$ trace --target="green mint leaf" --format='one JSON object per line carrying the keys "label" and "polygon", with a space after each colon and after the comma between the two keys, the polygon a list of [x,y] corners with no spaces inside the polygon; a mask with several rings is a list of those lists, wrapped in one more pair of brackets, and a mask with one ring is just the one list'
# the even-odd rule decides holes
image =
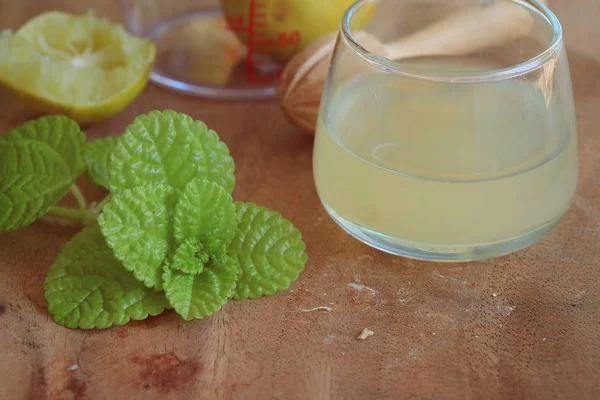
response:
{"label": "green mint leaf", "polygon": [[305,252],[305,244],[301,238],[301,232],[293,226],[291,222],[285,219],[278,213],[252,203],[235,202],[239,220],[236,234],[228,249],[228,255],[237,259],[241,272],[234,298],[241,300],[249,298],[258,298],[265,295],[271,295],[278,291],[287,289],[292,282],[296,280],[307,262],[307,256]]}
{"label": "green mint leaf", "polygon": [[123,325],[132,320],[139,320],[162,313],[164,309],[169,307],[164,294],[145,287],[142,283],[134,278],[113,255],[112,251],[108,248],[98,227],[86,227],[65,245],[49,270],[44,283],[45,295],[49,311],[57,323],[72,328],[105,328],[115,325]]}
{"label": "green mint leaf", "polygon": [[108,188],[109,186],[108,168],[110,156],[118,144],[118,137],[107,137],[91,140],[86,143],[84,149],[84,155],[87,166],[87,175],[90,182]]}
{"label": "green mint leaf", "polygon": [[167,266],[164,268],[163,285],[166,297],[171,305],[180,316],[186,320],[197,319],[210,315],[220,309],[231,297],[235,291],[236,281],[239,275],[239,267],[234,259],[225,256],[221,263],[206,266],[199,275],[188,274],[172,269]]}
{"label": "green mint leaf", "polygon": [[13,230],[30,224],[43,215],[65,195],[84,168],[82,149],[85,138],[76,123],[63,116],[46,116],[26,123],[10,131],[0,139],[0,231]]}
{"label": "green mint leaf", "polygon": [[44,143],[35,141],[16,142],[0,139],[0,231],[8,231],[29,225],[39,217],[45,214],[68,192],[74,181],[69,170],[62,159],[51,147]]}
{"label": "green mint leaf", "polygon": [[62,115],[48,115],[27,122],[9,131],[5,137],[9,141],[26,143],[29,142],[40,142],[45,144],[52,148],[63,161],[71,174],[71,178],[74,180],[83,172],[85,165],[83,154],[83,150],[85,142],[85,135],[80,129],[79,125],[74,121]]}
{"label": "green mint leaf", "polygon": [[113,250],[115,255],[123,264],[127,270],[132,271],[135,277],[149,287],[161,288],[161,279],[163,262],[172,250],[172,232],[171,213],[177,198],[176,192],[170,186],[159,184],[141,186],[113,193],[98,218],[98,223],[109,246]]}
{"label": "green mint leaf", "polygon": [[184,273],[196,275],[201,273],[204,269],[205,264],[207,264],[210,258],[209,254],[204,251],[203,245],[196,240],[191,238],[189,238],[180,245],[176,250],[172,261],[169,266],[172,269],[180,271]]}
{"label": "green mint leaf", "polygon": [[205,252],[219,261],[219,257],[225,256],[225,248],[231,241],[236,231],[237,219],[236,208],[230,195],[223,187],[204,179],[195,179],[186,185],[175,208],[173,219],[175,238],[178,245],[191,238],[200,242]]}
{"label": "green mint leaf", "polygon": [[203,122],[193,120],[189,116],[171,111],[153,111],[146,115],[138,116],[132,124],[128,126],[124,135],[120,137],[119,142],[111,156],[109,171],[109,186],[112,191],[131,188],[150,183],[165,183],[176,189],[182,189],[194,178],[203,178],[222,186],[231,194],[235,186],[234,163],[227,147],[213,130],[209,130]]}

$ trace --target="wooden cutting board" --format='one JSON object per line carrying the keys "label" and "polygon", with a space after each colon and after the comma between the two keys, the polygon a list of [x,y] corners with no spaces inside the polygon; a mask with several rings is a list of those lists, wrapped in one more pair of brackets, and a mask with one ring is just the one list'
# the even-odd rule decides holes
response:
{"label": "wooden cutting board", "polygon": [[[550,3],[565,25],[577,107],[581,169],[577,196],[571,209],[555,232],[544,240],[516,254],[486,262],[448,265],[417,262],[376,252],[346,235],[329,219],[318,201],[312,178],[311,161],[312,139],[298,134],[285,120],[276,103],[213,102],[185,97],[151,85],[123,114],[87,130],[91,138],[122,131],[135,115],[155,109],[175,109],[205,121],[228,144],[236,161],[238,184],[234,198],[254,201],[280,211],[303,231],[310,259],[305,272],[289,291],[268,298],[227,304],[222,311],[201,321],[183,322],[172,312],[121,327],[89,331],[70,330],[52,323],[43,300],[42,280],[59,249],[79,228],[42,221],[15,232],[0,235],[0,399],[547,399],[552,398],[597,399],[600,395],[600,134],[600,6],[597,0],[555,1]],[[116,6],[99,0],[81,5],[74,0],[13,2],[4,0],[0,2],[0,28],[15,27],[44,9],[59,8],[80,11],[94,5],[98,12],[118,17]],[[27,120],[29,114],[0,92],[0,132]],[[297,310],[328,305],[333,311],[302,313]],[[376,334],[363,342],[355,338],[364,327]],[[98,200],[104,194],[86,185],[86,196]]]}

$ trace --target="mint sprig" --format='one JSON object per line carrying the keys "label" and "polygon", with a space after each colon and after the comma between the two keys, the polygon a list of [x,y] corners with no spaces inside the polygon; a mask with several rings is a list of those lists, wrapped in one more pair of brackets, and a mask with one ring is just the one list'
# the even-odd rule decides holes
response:
{"label": "mint sprig", "polygon": [[39,217],[48,213],[69,191],[84,168],[82,149],[85,139],[77,124],[63,116],[50,116],[28,122],[0,137],[0,231],[9,231],[29,225]]}
{"label": "mint sprig", "polygon": [[301,233],[291,222],[285,219],[278,213],[252,203],[236,202],[238,221],[236,235],[228,249],[228,254],[237,259],[241,269],[241,274],[234,297],[239,300],[251,298],[258,298],[265,295],[272,295],[278,291],[287,289],[292,282],[296,280],[307,262],[304,243],[301,239]]}
{"label": "mint sprig", "polygon": [[180,244],[190,238],[194,238],[201,244],[204,251],[212,258],[224,257],[226,248],[231,241],[235,233],[238,220],[234,203],[232,198],[223,187],[209,181],[196,179],[189,182],[183,191],[174,209],[173,219],[174,223],[174,235],[176,243]]}
{"label": "mint sprig", "polygon": [[125,134],[120,137],[118,144],[112,153],[108,170],[109,187],[112,191],[131,188],[150,183],[163,183],[180,190],[191,180],[195,178],[207,179],[222,186],[231,194],[235,186],[234,164],[227,147],[213,130],[209,130],[203,122],[193,120],[187,115],[170,111],[161,112],[153,111],[146,115],[139,115],[132,124],[127,127]]}
{"label": "mint sprig", "polygon": [[99,138],[86,142],[84,148],[84,156],[87,167],[87,178],[93,183],[108,189],[109,186],[108,167],[111,155],[118,143],[118,137],[107,137],[105,138]]}
{"label": "mint sprig", "polygon": [[162,184],[146,185],[124,190],[114,193],[104,207],[103,212],[99,215],[98,222],[109,246],[127,270],[133,272],[135,277],[149,287],[160,289],[163,262],[171,250],[172,234],[171,213],[174,206],[174,190],[169,186]]}
{"label": "mint sprig", "polygon": [[82,149],[85,141],[85,135],[80,129],[77,123],[64,116],[57,115],[50,116],[27,122],[20,126],[9,131],[4,137],[5,140],[16,142],[30,143],[35,142],[44,144],[51,148],[58,157],[60,157],[70,172],[70,178],[74,180],[83,172],[85,165],[82,153]]}
{"label": "mint sprig", "polygon": [[48,303],[49,312],[54,316],[56,322],[71,328],[104,328],[114,325],[124,325],[130,320],[141,320],[150,315],[158,315],[166,308],[170,307],[163,293],[148,289],[120,264],[111,252],[98,228],[93,226],[85,228],[66,244],[50,268],[44,284],[45,290],[45,298]]}
{"label": "mint sprig", "polygon": [[[172,308],[185,320],[202,318],[217,311],[232,298],[239,300],[270,295],[287,288],[297,278],[307,262],[304,243],[298,230],[278,213],[252,203],[234,202],[231,194],[235,186],[235,166],[227,147],[205,124],[173,111],[153,112],[137,117],[121,136],[98,139],[87,142],[76,123],[62,116],[46,116],[27,123],[0,137],[0,232],[20,228],[47,214],[75,219],[89,225],[67,243],[50,268],[45,283],[45,297],[55,321],[70,328],[104,328],[161,313],[165,308]],[[109,189],[109,195],[97,205],[89,205],[74,181],[84,172],[91,182]],[[72,209],[56,205],[71,190],[80,207]]]}
{"label": "mint sprig", "polygon": [[167,265],[163,275],[163,284],[166,297],[177,313],[182,316],[185,320],[198,319],[211,314],[220,309],[233,295],[239,273],[239,267],[234,259],[225,256],[221,261],[209,265],[198,274],[187,274],[171,268]]}

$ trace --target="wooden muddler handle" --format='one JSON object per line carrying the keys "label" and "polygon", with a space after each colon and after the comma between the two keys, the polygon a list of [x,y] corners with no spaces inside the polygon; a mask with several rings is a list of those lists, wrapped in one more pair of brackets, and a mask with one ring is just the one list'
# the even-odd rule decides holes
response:
{"label": "wooden muddler handle", "polygon": [[471,53],[525,36],[530,32],[534,23],[531,13],[519,5],[508,2],[501,2],[488,6],[478,6],[460,11],[413,34],[406,36],[395,42],[385,44],[385,51],[388,58],[393,59],[439,55],[458,55]]}

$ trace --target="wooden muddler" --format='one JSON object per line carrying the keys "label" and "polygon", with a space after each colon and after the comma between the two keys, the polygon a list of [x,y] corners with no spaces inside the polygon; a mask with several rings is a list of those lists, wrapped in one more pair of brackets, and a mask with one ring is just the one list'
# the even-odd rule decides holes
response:
{"label": "wooden muddler", "polygon": [[[533,29],[534,21],[531,12],[522,6],[508,1],[497,1],[491,5],[471,7],[460,11],[433,23],[421,30],[401,38],[394,42],[383,44],[375,37],[363,31],[358,36],[360,43],[371,52],[380,54],[392,60],[426,56],[452,56],[468,54],[526,36]],[[302,131],[313,134],[316,126],[322,91],[327,74],[335,41],[336,33],[332,33],[321,38],[295,56],[286,66],[282,74],[278,89],[278,94],[281,105],[288,118]]]}

